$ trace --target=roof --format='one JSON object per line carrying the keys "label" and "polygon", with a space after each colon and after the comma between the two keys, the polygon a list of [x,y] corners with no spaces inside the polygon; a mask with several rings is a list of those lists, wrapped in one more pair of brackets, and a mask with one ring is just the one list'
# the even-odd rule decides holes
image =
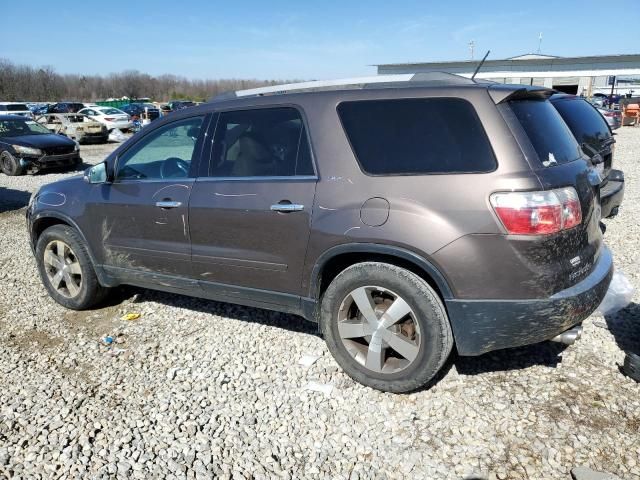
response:
{"label": "roof", "polygon": [[425,86],[476,85],[475,81],[466,77],[449,73],[439,72],[430,72],[428,73],[389,75],[381,75],[365,77],[359,77],[329,80],[322,80],[276,85],[236,91],[232,92],[227,92],[212,98],[210,101],[217,101],[228,100],[233,98],[284,94],[333,90],[361,89],[380,88],[395,88]]}
{"label": "roof", "polygon": [[519,60],[540,59],[547,59],[560,58],[562,57],[550,55],[544,55],[537,53],[528,53],[521,55],[512,57],[508,57],[507,60]]}
{"label": "roof", "polygon": [[[548,60],[554,63],[598,63],[608,61],[627,61],[640,62],[640,54],[623,54],[564,57],[534,54],[526,54],[518,56],[502,59],[488,59],[484,62],[486,67],[492,64],[506,63],[513,62],[517,64],[524,63],[537,63],[543,60]],[[455,60],[453,61],[412,62],[379,64],[373,64],[373,66],[383,67],[388,66],[429,65],[435,66],[436,65],[467,64],[477,65],[480,60]]]}

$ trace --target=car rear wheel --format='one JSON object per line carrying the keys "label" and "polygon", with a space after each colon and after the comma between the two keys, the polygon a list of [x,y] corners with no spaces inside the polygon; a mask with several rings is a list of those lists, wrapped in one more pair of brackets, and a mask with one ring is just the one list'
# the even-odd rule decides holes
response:
{"label": "car rear wheel", "polygon": [[398,393],[416,390],[428,384],[443,366],[451,351],[453,344],[453,338],[446,311],[436,292],[421,278],[408,270],[389,264],[374,262],[367,262],[351,266],[338,275],[323,294],[320,320],[322,333],[333,356],[346,373],[358,382],[376,389]]}
{"label": "car rear wheel", "polygon": [[0,154],[0,170],[4,173],[9,176],[16,176],[24,174],[24,170],[17,159],[9,152],[5,151]]}
{"label": "car rear wheel", "polygon": [[83,241],[75,230],[65,225],[55,225],[45,230],[40,236],[36,245],[36,256],[39,272],[43,283],[49,294],[57,303],[74,310],[81,310],[89,308],[103,300],[108,290],[100,285]]}

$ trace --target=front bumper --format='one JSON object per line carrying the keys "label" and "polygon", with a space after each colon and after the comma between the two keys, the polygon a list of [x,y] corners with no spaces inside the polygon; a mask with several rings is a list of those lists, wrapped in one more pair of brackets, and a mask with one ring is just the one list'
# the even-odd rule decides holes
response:
{"label": "front bumper", "polygon": [[614,216],[618,213],[618,208],[622,203],[624,196],[624,173],[619,170],[611,170],[609,174],[607,184],[600,190],[600,198],[602,210],[602,217],[606,218]]}
{"label": "front bumper", "polygon": [[82,162],[78,151],[73,153],[60,155],[45,155],[36,157],[28,156],[22,156],[19,160],[21,164],[27,171],[31,173],[45,169],[65,167],[76,165]]}
{"label": "front bumper", "polygon": [[532,344],[551,339],[587,318],[599,305],[607,292],[613,273],[613,261],[611,253],[608,248],[603,246],[597,262],[591,273],[580,282],[545,299],[517,300],[445,300],[453,331],[458,353],[464,356],[474,356],[495,350]]}

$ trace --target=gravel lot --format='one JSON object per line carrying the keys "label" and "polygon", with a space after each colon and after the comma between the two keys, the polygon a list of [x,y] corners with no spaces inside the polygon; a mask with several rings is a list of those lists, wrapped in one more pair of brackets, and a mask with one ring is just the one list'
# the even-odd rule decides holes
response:
{"label": "gravel lot", "polygon": [[[70,312],[55,304],[42,288],[29,247],[24,222],[24,206],[35,187],[70,174],[55,173],[15,178],[0,176],[0,461],[0,478],[318,478],[460,478],[470,475],[503,479],[567,479],[571,468],[579,465],[615,474],[624,479],[640,478],[640,386],[619,372],[624,349],[640,349],[640,128],[626,127],[619,130],[615,165],[626,172],[626,201],[619,217],[607,222],[606,241],[613,250],[618,268],[624,271],[636,288],[634,302],[616,315],[587,319],[583,339],[569,348],[550,343],[488,354],[478,358],[452,358],[438,383],[429,390],[409,395],[384,394],[356,384],[338,369],[313,326],[293,316],[132,288],[122,288],[104,308],[87,312]],[[112,146],[82,146],[84,161],[97,164]],[[305,389],[310,381],[333,386],[330,394]],[[297,363],[304,354],[320,356],[310,368]],[[119,317],[128,312],[141,312],[139,320],[125,321]],[[105,334],[116,340],[110,348],[100,343]]]}

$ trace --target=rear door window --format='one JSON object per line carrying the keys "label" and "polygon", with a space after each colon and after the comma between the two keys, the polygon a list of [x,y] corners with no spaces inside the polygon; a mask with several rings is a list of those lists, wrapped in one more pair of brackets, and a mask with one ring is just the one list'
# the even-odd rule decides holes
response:
{"label": "rear door window", "polygon": [[290,107],[281,107],[225,112],[221,112],[216,129],[210,176],[219,177],[266,177],[289,176],[305,176],[314,174],[308,140],[304,123],[298,109]]}
{"label": "rear door window", "polygon": [[343,102],[338,107],[338,113],[358,161],[363,171],[371,175],[410,175],[448,173],[473,173],[493,171],[496,167],[496,160],[484,129],[472,105],[465,100],[454,98],[434,98],[430,99],[403,99]]}
{"label": "rear door window", "polygon": [[580,148],[573,135],[558,112],[549,101],[540,99],[529,99],[525,100],[517,100],[509,102],[510,107],[525,131],[543,166],[548,167],[573,161],[582,156]]}
{"label": "rear door window", "polygon": [[601,150],[603,142],[611,138],[611,133],[608,125],[600,113],[592,106],[584,100],[577,98],[570,98],[555,101],[553,104],[569,127],[579,143],[586,143],[597,150]]}

